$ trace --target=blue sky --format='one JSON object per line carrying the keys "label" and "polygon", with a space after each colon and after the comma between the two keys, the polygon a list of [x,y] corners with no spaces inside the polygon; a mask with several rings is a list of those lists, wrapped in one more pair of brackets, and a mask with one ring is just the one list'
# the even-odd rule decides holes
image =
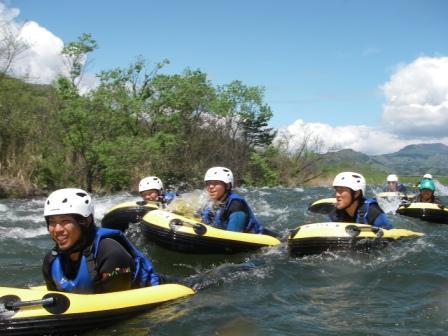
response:
{"label": "blue sky", "polygon": [[[354,132],[355,136],[343,143],[329,143],[327,147],[349,146],[367,152],[380,152],[384,146],[357,145],[350,142],[368,132],[371,138],[377,131],[384,140],[383,131],[400,146],[412,142],[448,142],[448,126],[440,128],[438,137],[412,131],[416,116],[408,120],[407,132],[398,124],[407,118],[403,104],[385,116],[385,107],[404,91],[408,97],[412,88],[396,88],[407,76],[399,71],[418,68],[419,75],[410,78],[421,78],[422,68],[439,67],[445,72],[448,53],[448,1],[421,0],[367,1],[332,0],[322,1],[169,1],[116,1],[3,0],[6,9],[18,9],[14,22],[33,21],[64,42],[74,41],[82,32],[91,33],[98,42],[99,48],[92,56],[91,72],[129,65],[139,54],[152,63],[168,58],[171,63],[163,71],[171,73],[180,72],[187,67],[204,71],[214,84],[226,84],[233,80],[240,80],[248,85],[264,86],[265,100],[272,108],[274,115],[270,126],[287,130],[294,135],[304,131],[304,125],[322,137],[329,131],[344,134]],[[447,97],[436,103],[439,121],[448,123]],[[433,92],[448,90],[448,84],[436,84]],[[391,83],[392,98],[383,88]],[[416,63],[421,58],[429,58],[429,63]],[[438,83],[437,73],[428,79]],[[301,121],[300,126],[291,127],[297,120]],[[404,113],[394,120],[393,113]],[[434,93],[425,92],[430,101]],[[394,75],[402,75],[397,81],[393,82]],[[426,102],[419,101],[420,106],[425,106]],[[329,128],[322,132],[322,125]]]}

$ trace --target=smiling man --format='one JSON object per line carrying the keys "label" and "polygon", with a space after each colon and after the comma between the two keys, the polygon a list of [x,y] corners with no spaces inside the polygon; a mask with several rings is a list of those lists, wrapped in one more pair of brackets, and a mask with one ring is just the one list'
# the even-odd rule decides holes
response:
{"label": "smiling man", "polygon": [[366,183],[365,179],[361,174],[353,172],[342,172],[336,176],[333,182],[333,186],[335,189],[336,204],[334,209],[330,214],[330,220],[334,222],[348,222],[366,224],[391,230],[392,226],[389,222],[387,217],[381,209],[375,198],[365,199]]}
{"label": "smiling man", "polygon": [[163,204],[167,204],[171,202],[175,198],[176,194],[173,192],[168,192],[164,191],[163,183],[162,183],[161,179],[156,176],[149,176],[142,179],[139,183],[138,187],[140,195],[145,202],[159,202]]}
{"label": "smiling man", "polygon": [[205,173],[204,181],[206,185],[206,190],[211,203],[201,211],[202,222],[224,230],[240,232],[259,233],[263,233],[263,228],[256,218],[253,212],[245,200],[240,196],[232,192],[234,181],[233,174],[230,169],[223,167],[212,167]]}
{"label": "smiling man", "polygon": [[44,215],[50,236],[55,243],[54,247],[45,257],[42,268],[45,281],[48,289],[78,293],[94,293],[109,292],[156,285],[159,285],[159,276],[153,271],[151,262],[138,250],[134,247],[120,231],[95,227],[93,216],[94,210],[93,202],[89,194],[83,190],[72,188],[55,190],[47,199],[44,208]]}

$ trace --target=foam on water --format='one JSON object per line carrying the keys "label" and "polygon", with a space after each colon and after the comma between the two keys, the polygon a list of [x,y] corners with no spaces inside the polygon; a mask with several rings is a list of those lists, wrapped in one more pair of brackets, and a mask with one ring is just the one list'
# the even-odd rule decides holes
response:
{"label": "foam on water", "polygon": [[34,215],[35,214],[29,215],[23,215],[19,214],[16,212],[9,212],[3,217],[3,221],[11,222],[11,223],[20,221],[23,222],[40,223],[44,223],[43,210],[40,210],[38,214]]}
{"label": "foam on water", "polygon": [[40,236],[47,235],[48,233],[46,226],[42,226],[34,229],[26,229],[19,227],[14,227],[10,228],[0,226],[0,241],[2,241],[8,239],[23,239],[34,238]]}
{"label": "foam on water", "polygon": [[377,198],[378,203],[382,210],[386,213],[395,214],[396,211],[402,202],[401,198],[397,196],[398,197],[381,197]]}
{"label": "foam on water", "polygon": [[436,195],[441,196],[448,196],[448,186],[444,185],[437,180],[434,180],[436,187]]}
{"label": "foam on water", "polygon": [[288,211],[288,207],[281,208],[277,208],[273,207],[271,203],[270,203],[264,199],[257,199],[257,201],[253,200],[251,196],[248,196],[246,200],[250,205],[253,210],[258,216],[262,216],[271,217],[277,215],[279,215]]}
{"label": "foam on water", "polygon": [[137,196],[133,195],[129,193],[117,193],[117,194],[105,196],[94,196],[95,214],[95,220],[101,220],[106,212],[110,209],[118,204],[125,202],[129,202],[141,200],[141,198]]}
{"label": "foam on water", "polygon": [[[126,232],[130,240],[152,260],[156,271],[162,274],[202,281],[204,290],[189,298],[169,303],[148,313],[101,331],[94,331],[95,335],[135,334],[134,330],[141,330],[141,334],[175,335],[180,334],[217,335],[222,321],[231,321],[236,315],[255,321],[260,331],[257,335],[373,335],[444,334],[448,326],[446,296],[448,272],[444,266],[448,257],[448,226],[428,223],[414,218],[389,214],[393,226],[426,233],[425,237],[394,243],[383,249],[366,253],[337,252],[298,258],[289,258],[286,242],[251,253],[232,255],[189,255],[166,250],[147,242],[139,226],[132,227]],[[43,198],[34,200],[0,200],[0,249],[2,285],[17,287],[34,281],[41,282],[40,266],[44,255],[53,246],[43,221]],[[235,191],[244,196],[264,224],[274,223],[276,231],[287,231],[296,227],[298,223],[320,222],[327,216],[307,211],[309,201],[332,196],[333,188],[309,188],[240,188]],[[95,196],[96,218],[101,218],[108,209],[120,203],[139,199],[137,194],[121,193],[108,196]],[[199,189],[194,196],[182,195],[193,208],[204,193]]]}

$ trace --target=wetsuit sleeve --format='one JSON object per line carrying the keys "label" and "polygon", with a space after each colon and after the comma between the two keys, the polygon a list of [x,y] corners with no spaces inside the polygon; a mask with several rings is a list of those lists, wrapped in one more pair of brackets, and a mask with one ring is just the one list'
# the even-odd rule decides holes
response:
{"label": "wetsuit sleeve", "polygon": [[100,242],[96,259],[96,265],[99,278],[94,285],[94,292],[110,292],[131,289],[132,273],[134,266],[134,262],[132,257],[120,243],[113,239],[109,238],[105,238]]}
{"label": "wetsuit sleeve", "polygon": [[392,229],[393,227],[390,223],[386,214],[384,213],[380,213],[375,219],[372,224],[372,226],[387,229]]}
{"label": "wetsuit sleeve", "polygon": [[238,211],[230,214],[228,223],[227,228],[228,232],[229,231],[243,232],[247,223],[247,215],[242,211]]}
{"label": "wetsuit sleeve", "polygon": [[229,231],[244,232],[245,229],[248,222],[249,214],[248,216],[247,210],[243,203],[238,200],[234,200],[231,204],[228,211],[228,219],[226,229]]}

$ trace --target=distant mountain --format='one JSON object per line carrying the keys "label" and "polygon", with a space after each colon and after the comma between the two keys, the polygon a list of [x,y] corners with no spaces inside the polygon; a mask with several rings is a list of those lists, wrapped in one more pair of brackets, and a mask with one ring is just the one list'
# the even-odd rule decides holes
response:
{"label": "distant mountain", "polygon": [[322,155],[321,163],[325,167],[332,167],[338,169],[349,169],[381,173],[395,173],[401,175],[411,175],[420,176],[426,173],[430,173],[434,175],[439,175],[448,176],[448,146],[440,143],[428,144],[408,145],[395,153],[371,156],[349,149],[345,149],[335,152],[330,152]]}
{"label": "distant mountain", "polygon": [[435,175],[448,175],[448,146],[440,143],[436,143],[432,144],[427,144],[409,145],[395,153],[373,156],[371,157],[390,169],[390,171],[394,171],[399,174],[406,175],[422,175],[429,172]]}
{"label": "distant mountain", "polygon": [[329,152],[323,155],[323,162],[327,165],[338,166],[342,168],[347,167],[347,169],[350,167],[361,167],[367,165],[372,166],[378,170],[384,170],[386,169],[383,164],[372,157],[366,154],[349,149],[345,149],[335,152]]}
{"label": "distant mountain", "polygon": [[[422,155],[426,156],[442,154],[448,155],[448,146],[445,145],[440,143],[436,143],[432,144],[423,144],[409,145],[403,148],[396,153],[394,154],[399,155]],[[390,154],[385,154],[388,155],[392,155]]]}

